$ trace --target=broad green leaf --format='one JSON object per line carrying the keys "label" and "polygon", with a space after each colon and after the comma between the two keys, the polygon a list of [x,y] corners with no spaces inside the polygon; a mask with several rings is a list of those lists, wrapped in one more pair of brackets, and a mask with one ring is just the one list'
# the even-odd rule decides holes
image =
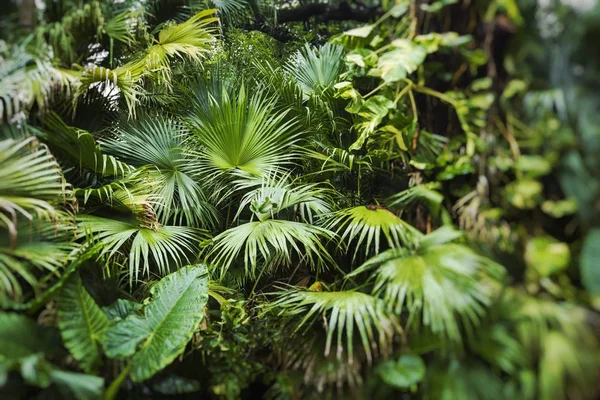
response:
{"label": "broad green leaf", "polygon": [[396,82],[405,78],[419,67],[425,59],[427,52],[425,48],[407,39],[396,39],[391,43],[395,49],[382,54],[378,61],[378,68],[370,70],[369,75],[381,77],[386,83]]}
{"label": "broad green leaf", "polygon": [[376,372],[386,384],[399,389],[405,389],[417,384],[424,378],[426,369],[425,364],[419,356],[412,354],[404,354],[396,361],[390,360],[383,363],[377,367]]}
{"label": "broad green leaf", "polygon": [[387,115],[389,110],[393,108],[393,101],[384,96],[379,95],[375,95],[362,104],[357,113],[362,119],[357,125],[359,127],[361,134],[357,140],[350,146],[349,150],[357,150],[361,148],[371,133],[373,133],[375,130]]}
{"label": "broad green leaf", "polygon": [[104,390],[104,379],[100,377],[96,376],[55,369],[50,372],[52,381],[59,389],[63,394],[63,398],[69,398],[71,394],[72,396],[79,400],[91,400],[100,399]]}
{"label": "broad green leaf", "polygon": [[527,243],[525,254],[525,259],[528,265],[536,270],[540,275],[545,277],[561,271],[568,267],[570,260],[570,251],[568,245],[557,240],[549,236],[540,236],[532,239]]}
{"label": "broad green leaf", "polygon": [[566,200],[554,201],[548,200],[543,202],[541,208],[543,212],[555,218],[561,218],[568,215],[572,215],[576,213],[578,208],[577,203],[575,199],[564,199]]}
{"label": "broad green leaf", "polygon": [[530,209],[535,207],[542,199],[542,191],[543,187],[541,183],[535,180],[529,179],[521,179],[513,182],[506,186],[505,190],[505,194],[509,202],[514,206],[520,209]]}
{"label": "broad green leaf", "polygon": [[407,12],[409,7],[408,6],[409,1],[404,1],[403,3],[397,4],[392,7],[389,12],[392,17],[397,18],[401,17],[403,15]]}
{"label": "broad green leaf", "polygon": [[582,282],[585,287],[592,295],[596,296],[600,295],[600,229],[597,228],[590,231],[586,237],[581,253],[580,266]]}
{"label": "broad green leaf", "polygon": [[551,171],[552,167],[549,161],[543,157],[539,155],[521,155],[516,161],[514,165],[515,169],[523,174],[528,177],[535,178],[543,176],[547,174]]}
{"label": "broad green leaf", "polygon": [[427,51],[427,53],[433,53],[439,50],[440,47],[458,47],[467,44],[472,41],[472,37],[469,35],[460,35],[455,32],[435,33],[435,32],[415,37],[414,42],[424,47]]}
{"label": "broad green leaf", "polygon": [[54,354],[60,347],[60,338],[56,330],[46,327],[39,326],[32,320],[24,316],[12,313],[0,313],[0,359],[12,360],[16,360],[40,353],[47,353]]}
{"label": "broad green leaf", "polygon": [[171,363],[184,349],[204,316],[203,310],[208,299],[208,279],[206,267],[202,265],[185,267],[165,277],[150,290],[152,299],[144,311],[144,315],[131,314],[125,319],[107,329],[103,343],[106,354],[111,358],[132,356],[131,361],[131,379],[136,382],[141,382],[151,377]]}
{"label": "broad green leaf", "polygon": [[103,311],[111,322],[121,320],[126,318],[130,314],[135,311],[139,310],[143,305],[129,300],[123,299],[119,299],[112,304],[108,306],[102,307]]}
{"label": "broad green leaf", "polygon": [[458,0],[437,0],[435,1],[434,1],[430,4],[422,4],[421,3],[420,8],[424,11],[432,13],[436,13],[442,10],[443,8],[453,4],[457,4]]}
{"label": "broad green leaf", "polygon": [[41,388],[47,388],[52,382],[51,374],[53,369],[52,365],[44,359],[42,354],[36,354],[24,358],[20,362],[20,374],[27,384]]}
{"label": "broad green leaf", "polygon": [[345,36],[349,36],[365,38],[369,36],[369,35],[375,27],[377,25],[367,25],[360,27],[356,28],[346,31],[343,33]]}
{"label": "broad green leaf", "polygon": [[109,324],[109,320],[102,310],[88,293],[82,283],[79,275],[75,274],[65,285],[61,291],[58,301],[58,325],[65,345],[75,359],[79,361],[81,368],[88,373],[92,372],[100,366],[101,358],[99,347],[100,337]]}

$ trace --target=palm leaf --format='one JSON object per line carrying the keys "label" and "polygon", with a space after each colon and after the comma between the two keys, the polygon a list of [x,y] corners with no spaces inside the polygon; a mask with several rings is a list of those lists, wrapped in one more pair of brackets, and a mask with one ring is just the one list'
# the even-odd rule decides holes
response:
{"label": "palm leaf", "polygon": [[63,202],[71,193],[62,176],[61,170],[54,158],[46,148],[39,145],[35,138],[30,137],[20,141],[9,139],[0,142],[0,210],[12,217],[10,219],[4,214],[0,214],[0,226],[7,228],[14,234],[17,215],[21,215],[30,220],[35,216],[39,218],[49,218],[57,215],[53,205]]}
{"label": "palm leaf", "polygon": [[251,175],[259,176],[276,166],[281,167],[292,164],[294,157],[291,146],[299,140],[298,122],[293,119],[286,119],[286,112],[275,112],[275,98],[267,98],[261,90],[250,97],[243,86],[238,93],[231,96],[224,90],[218,99],[209,94],[210,101],[207,107],[197,107],[196,114],[187,120],[198,143],[204,147],[200,154],[205,163],[200,172],[212,178],[228,173],[242,172]]}
{"label": "palm leaf", "polygon": [[35,103],[42,112],[46,109],[54,91],[57,89],[69,92],[75,83],[75,78],[70,73],[56,68],[48,61],[42,58],[38,58],[26,52],[25,48],[17,48],[6,60],[0,55],[0,121],[9,120],[20,112],[30,110]]}
{"label": "palm leaf", "polygon": [[375,254],[379,253],[381,238],[384,237],[389,247],[393,247],[410,246],[423,235],[417,230],[386,209],[378,206],[359,206],[352,208],[346,209],[339,211],[328,217],[328,221],[326,226],[330,229],[337,228],[336,233],[341,234],[341,241],[346,240],[348,248],[354,239],[356,239],[354,258],[366,239],[365,248],[365,254]]}
{"label": "palm leaf", "polygon": [[44,124],[49,133],[44,137],[50,144],[53,150],[60,159],[68,162],[75,167],[85,168],[101,175],[110,176],[124,176],[132,170],[131,166],[123,162],[118,161],[115,157],[109,155],[103,154],[93,135],[84,130],[68,126],[56,113],[50,113],[44,120]]}
{"label": "palm leaf", "polygon": [[451,218],[447,211],[443,208],[442,204],[444,200],[444,196],[438,191],[442,186],[437,182],[430,182],[428,183],[416,185],[390,197],[388,203],[390,207],[396,207],[405,208],[416,203],[423,203],[435,217],[440,217],[444,223],[451,223]]}
{"label": "palm leaf", "polygon": [[126,357],[131,356],[131,377],[133,381],[140,382],[148,379],[167,366],[182,352],[201,322],[204,316],[204,308],[208,300],[208,278],[205,266],[188,266],[165,277],[151,289],[152,300],[144,309],[144,315],[132,314],[107,330],[103,344],[106,354],[110,357]]}
{"label": "palm leaf", "polygon": [[331,211],[331,200],[330,196],[332,191],[317,184],[302,184],[291,182],[291,173],[281,173],[276,169],[257,179],[245,179],[237,182],[236,190],[245,192],[241,200],[236,217],[240,215],[243,210],[250,205],[250,209],[259,220],[264,221],[269,217],[288,211],[293,216],[299,215],[302,221],[312,223],[319,216]]}
{"label": "palm leaf", "polygon": [[102,310],[88,293],[82,283],[79,274],[74,274],[62,289],[58,301],[58,324],[65,346],[79,363],[82,369],[91,374],[100,364],[99,340],[103,332],[109,326],[109,320]]}
{"label": "palm leaf", "polygon": [[293,321],[297,326],[296,331],[309,324],[313,324],[326,318],[325,326],[327,337],[324,353],[326,357],[330,353],[335,335],[337,345],[336,350],[337,359],[341,359],[344,345],[347,349],[348,362],[352,362],[354,354],[354,328],[358,330],[360,340],[368,361],[372,362],[373,352],[378,350],[384,354],[390,351],[393,335],[399,328],[394,316],[389,313],[384,302],[377,298],[357,291],[321,292],[313,291],[304,291],[293,289],[278,294],[277,300],[267,306],[270,308],[279,309],[282,316],[295,317]]}
{"label": "palm leaf", "polygon": [[136,167],[151,166],[156,168],[147,169],[157,183],[150,188],[153,197],[157,199],[155,207],[159,222],[166,223],[173,221],[178,224],[213,227],[216,223],[217,215],[216,209],[209,203],[201,185],[195,178],[194,170],[197,166],[197,161],[186,152],[184,141],[189,137],[189,131],[177,120],[159,115],[157,116],[146,115],[136,121],[120,124],[115,130],[112,138],[105,141],[102,148]]}
{"label": "palm leaf", "polygon": [[160,83],[170,86],[171,82],[171,69],[169,62],[175,57],[183,58],[187,57],[195,62],[200,62],[210,51],[215,40],[214,29],[210,25],[219,20],[214,15],[215,9],[200,12],[183,23],[167,26],[159,32],[157,42],[149,47],[141,57],[112,70],[107,68],[94,65],[88,67],[83,71],[80,79],[81,83],[78,93],[80,95],[93,85],[99,83],[119,88],[128,108],[130,116],[134,114],[136,105],[143,92],[140,80],[149,74]]}
{"label": "palm leaf", "polygon": [[204,231],[188,227],[172,226],[141,227],[134,223],[87,215],[80,215],[78,219],[80,226],[79,238],[88,237],[91,242],[96,243],[102,246],[99,256],[105,258],[106,261],[112,261],[116,258],[128,260],[130,282],[139,279],[140,273],[149,276],[151,272],[151,266],[156,267],[161,275],[164,275],[173,269],[190,262],[190,256],[196,253],[199,242],[207,237]]}
{"label": "palm leaf", "polygon": [[447,242],[455,239],[456,235],[449,229],[441,229],[423,238],[417,250],[413,251],[402,248],[393,248],[376,256],[347,276],[352,277],[376,267],[376,283],[372,293],[381,296],[398,314],[405,309],[409,312],[409,322],[415,320],[429,328],[435,333],[459,343],[462,341],[461,326],[468,329],[478,325],[497,292],[499,281],[503,272],[502,267],[477,254],[465,246]]}
{"label": "palm leaf", "polygon": [[257,266],[262,262],[264,268],[288,266],[292,263],[294,254],[299,260],[299,262],[318,267],[334,263],[321,241],[322,239],[329,240],[335,238],[333,232],[323,228],[295,221],[269,219],[264,221],[251,222],[226,230],[214,238],[214,246],[207,255],[211,263],[221,270],[221,278],[243,252],[244,265],[245,271],[248,276],[254,277]]}
{"label": "palm leaf", "polygon": [[340,46],[327,43],[317,49],[313,48],[306,44],[304,48],[296,53],[294,57],[290,59],[284,67],[286,71],[294,77],[297,83],[302,90],[306,98],[315,94],[319,95],[339,81],[339,76],[342,71],[343,64],[342,60],[343,48]]}
{"label": "palm leaf", "polygon": [[10,237],[0,236],[0,304],[7,304],[9,300],[19,302],[25,297],[22,290],[25,283],[37,294],[40,288],[44,286],[47,280],[54,276],[59,276],[63,273],[64,268],[76,253],[78,246],[73,240],[74,225],[63,223],[67,221],[67,215],[57,214],[58,219],[56,222],[48,221],[23,222],[16,227],[19,233],[16,240],[12,241]]}

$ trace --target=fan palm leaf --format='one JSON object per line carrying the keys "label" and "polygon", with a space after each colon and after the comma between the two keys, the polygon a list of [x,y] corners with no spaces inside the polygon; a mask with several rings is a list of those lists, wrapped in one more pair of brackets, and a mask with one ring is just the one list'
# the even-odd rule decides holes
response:
{"label": "fan palm leaf", "polygon": [[60,167],[52,155],[45,146],[40,145],[33,136],[19,141],[12,139],[0,141],[0,226],[8,229],[11,237],[16,237],[16,227],[18,215],[30,220],[37,218],[47,219],[58,216],[54,206],[65,202],[71,195],[71,190],[64,180]]}
{"label": "fan palm leaf", "polygon": [[67,221],[69,216],[58,211],[55,215],[56,221],[37,221],[18,224],[16,228],[19,233],[16,239],[1,235],[0,240],[0,304],[6,304],[10,302],[20,302],[25,296],[23,289],[24,284],[33,289],[36,293],[46,280],[53,276],[60,276],[65,267],[75,254],[79,246],[73,242],[75,225],[62,222]]}
{"label": "fan palm leaf", "polygon": [[9,55],[0,55],[0,121],[9,120],[20,112],[29,110],[36,103],[40,110],[46,110],[49,101],[53,93],[57,89],[68,91],[74,86],[76,81],[75,76],[55,67],[47,60],[30,54],[23,48],[17,48]]}
{"label": "fan palm leaf", "polygon": [[80,230],[78,234],[79,238],[87,237],[94,243],[98,244],[103,248],[99,251],[99,256],[110,262],[119,257],[128,261],[128,269],[130,282],[139,279],[140,273],[147,276],[151,275],[151,266],[155,267],[160,275],[165,275],[173,269],[190,262],[192,255],[196,254],[199,242],[206,239],[207,235],[204,231],[188,227],[172,226],[160,226],[152,228],[142,227],[135,223],[88,215],[80,215],[78,219]]}
{"label": "fan palm leaf", "polygon": [[298,262],[305,263],[318,268],[333,262],[321,240],[331,240],[336,236],[330,231],[324,228],[294,221],[269,219],[264,221],[249,222],[229,229],[216,236],[213,240],[215,245],[208,254],[208,258],[221,272],[221,278],[243,252],[243,263],[247,276],[254,277],[258,265],[262,262],[264,268],[288,266],[292,264],[294,255],[298,258]]}
{"label": "fan palm leaf", "polygon": [[328,43],[318,48],[314,48],[307,44],[292,57],[284,67],[287,72],[292,75],[303,92],[306,99],[311,96],[321,94],[327,89],[332,88],[334,84],[338,82],[343,65],[342,59],[343,47]]}
{"label": "fan palm leaf", "polygon": [[388,246],[395,248],[403,246],[409,246],[415,242],[422,234],[410,225],[389,211],[379,206],[359,206],[338,211],[328,217],[327,226],[330,229],[336,229],[336,233],[341,234],[341,240],[346,242],[348,247],[356,239],[354,258],[363,244],[365,244],[365,254],[375,254],[379,253],[382,236],[386,241]]}
{"label": "fan palm leaf", "polygon": [[199,62],[211,51],[213,44],[216,39],[215,30],[211,25],[219,19],[214,16],[215,9],[211,9],[200,12],[183,23],[168,25],[159,32],[156,42],[148,48],[142,56],[112,70],[104,67],[94,65],[86,68],[82,73],[80,80],[79,94],[84,93],[90,86],[99,82],[119,88],[128,107],[130,116],[134,114],[136,105],[143,91],[140,80],[149,74],[161,84],[171,86],[171,68],[169,63],[173,58],[178,57],[182,59],[187,57],[195,62]]}
{"label": "fan palm leaf", "polygon": [[298,142],[300,138],[297,120],[287,119],[285,111],[279,112],[275,110],[276,99],[267,97],[262,90],[250,96],[242,85],[237,94],[230,95],[224,89],[219,100],[210,95],[210,103],[206,109],[199,107],[197,113],[187,120],[197,141],[203,146],[200,156],[204,158],[204,165],[200,171],[214,177],[228,173],[242,172],[249,175],[260,176],[275,166],[280,167],[291,164],[294,160],[292,145]]}
{"label": "fan palm leaf", "polygon": [[216,224],[217,214],[216,209],[209,203],[200,182],[195,179],[197,175],[193,173],[197,166],[197,161],[186,151],[184,143],[190,133],[181,122],[159,115],[154,116],[146,115],[135,121],[131,121],[120,124],[113,132],[113,138],[105,140],[103,147],[108,152],[138,168],[146,166],[156,184],[149,188],[156,201],[155,207],[159,223],[168,224],[171,220],[178,224],[186,224],[198,227],[205,226],[212,227]]}
{"label": "fan palm leaf", "polygon": [[318,184],[299,184],[291,181],[291,173],[281,173],[275,169],[261,177],[253,180],[246,179],[239,182],[236,186],[237,191],[245,190],[236,217],[248,206],[257,218],[262,221],[279,213],[287,210],[299,215],[302,220],[311,223],[318,217],[331,211],[331,196],[332,191]]}
{"label": "fan palm leaf", "polygon": [[449,242],[457,238],[456,231],[443,228],[423,238],[415,252],[404,248],[394,248],[379,254],[348,275],[352,277],[376,267],[375,275],[376,283],[373,289],[373,294],[380,295],[397,314],[406,309],[409,314],[409,322],[415,320],[430,328],[432,332],[459,343],[462,341],[460,326],[470,329],[478,324],[497,292],[499,280],[502,276],[503,268],[465,246]]}
{"label": "fan palm leaf", "polygon": [[266,307],[279,310],[279,314],[291,317],[296,325],[296,331],[326,318],[325,327],[327,334],[324,355],[330,355],[335,336],[336,342],[335,350],[337,359],[341,358],[345,346],[347,350],[348,363],[352,363],[354,355],[354,330],[358,330],[360,341],[368,361],[371,362],[374,351],[378,350],[385,354],[389,352],[393,336],[400,328],[394,316],[390,314],[384,302],[377,298],[365,293],[354,291],[325,292],[290,289],[277,294],[278,298]]}

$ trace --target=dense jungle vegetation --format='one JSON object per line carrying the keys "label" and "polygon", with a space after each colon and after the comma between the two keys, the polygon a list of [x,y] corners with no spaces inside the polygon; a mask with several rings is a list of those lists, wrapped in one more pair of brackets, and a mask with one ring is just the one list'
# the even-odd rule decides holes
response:
{"label": "dense jungle vegetation", "polygon": [[139,399],[150,398],[297,399],[594,399],[600,394],[600,62],[600,2],[593,0],[273,0],[2,0],[0,26],[0,399]]}

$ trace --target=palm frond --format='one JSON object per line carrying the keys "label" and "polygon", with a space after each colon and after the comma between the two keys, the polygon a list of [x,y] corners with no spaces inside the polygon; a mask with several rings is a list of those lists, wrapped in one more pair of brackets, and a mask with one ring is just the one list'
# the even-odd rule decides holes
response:
{"label": "palm frond", "polygon": [[341,241],[345,240],[348,247],[356,238],[354,257],[355,257],[366,239],[364,251],[366,255],[379,253],[382,236],[386,241],[388,246],[394,248],[412,245],[423,235],[410,225],[389,211],[379,206],[359,206],[338,211],[329,216],[326,225],[329,229],[336,229],[336,233],[341,234]]}
{"label": "palm frond", "polygon": [[231,96],[224,90],[219,100],[210,95],[210,106],[188,119],[189,125],[197,140],[204,148],[199,155],[205,159],[205,164],[200,172],[216,177],[227,173],[242,172],[250,175],[259,176],[276,166],[281,167],[292,164],[294,157],[291,146],[299,141],[300,134],[296,120],[286,118],[286,112],[275,112],[275,99],[266,97],[263,91],[259,91],[250,96],[243,86],[238,93]]}
{"label": "palm frond", "polygon": [[49,134],[44,136],[54,151],[62,160],[66,161],[72,166],[87,169],[98,174],[108,176],[124,176],[132,170],[132,167],[126,163],[118,161],[115,157],[109,155],[103,154],[93,135],[84,130],[68,126],[56,113],[50,113],[44,120],[44,125]]}
{"label": "palm frond", "polygon": [[29,220],[36,218],[41,219],[49,219],[57,216],[57,212],[54,206],[65,202],[72,194],[70,188],[64,180],[60,167],[52,155],[45,146],[41,146],[33,136],[20,141],[9,139],[0,141],[0,226],[8,229],[11,237],[16,236],[17,219],[19,215]]}
{"label": "palm frond", "polygon": [[373,352],[378,351],[385,355],[390,352],[393,335],[401,329],[394,316],[390,314],[384,302],[379,299],[368,294],[355,291],[322,292],[291,289],[278,293],[278,298],[266,307],[279,311],[279,315],[294,317],[293,322],[296,326],[296,331],[323,320],[327,336],[324,352],[325,357],[330,354],[335,336],[336,340],[335,350],[337,359],[341,359],[344,346],[347,350],[348,363],[352,363],[354,355],[354,329],[358,330],[360,341],[368,361],[372,362]]}
{"label": "palm frond", "polygon": [[41,289],[46,281],[53,276],[60,276],[64,268],[74,255],[79,245],[73,242],[75,225],[68,223],[69,215],[56,212],[55,217],[56,221],[37,221],[18,224],[15,229],[20,233],[16,238],[0,235],[0,305],[4,305],[10,302],[20,302],[29,294],[22,291],[24,286],[31,288],[36,294]]}
{"label": "palm frond", "polygon": [[236,219],[247,206],[261,222],[283,211],[292,211],[294,215],[298,214],[302,220],[312,224],[318,217],[331,211],[331,196],[332,191],[318,184],[299,184],[291,181],[291,173],[281,173],[277,170],[273,170],[262,177],[252,180],[245,179],[236,184],[236,190],[244,190],[246,194],[242,197]]}
{"label": "palm frond", "polygon": [[303,49],[298,51],[294,57],[290,59],[284,67],[287,72],[293,76],[307,98],[315,94],[319,95],[339,81],[339,76],[342,71],[343,64],[342,60],[343,48],[340,46],[328,43],[318,48],[313,48],[307,43]]}
{"label": "palm frond", "polygon": [[241,21],[247,11],[249,11],[249,0],[211,0],[211,2],[218,11],[220,16],[227,22],[230,23]]}
{"label": "palm frond", "polygon": [[54,91],[58,89],[68,92],[75,86],[75,77],[63,70],[56,68],[47,60],[30,54],[23,48],[16,48],[10,55],[0,55],[0,121],[9,120],[19,113],[29,111],[36,103],[41,111],[45,111]]}
{"label": "palm frond", "polygon": [[214,238],[214,246],[208,254],[208,259],[219,269],[222,277],[233,266],[242,253],[245,272],[249,277],[255,277],[257,268],[269,269],[290,266],[296,257],[298,263],[307,264],[311,267],[321,268],[333,262],[321,240],[332,240],[336,235],[324,228],[294,221],[268,219],[264,221],[250,222],[228,229]]}
{"label": "palm frond", "polygon": [[147,170],[155,184],[148,188],[156,200],[155,207],[159,223],[166,224],[173,220],[176,224],[186,223],[193,226],[200,227],[204,226],[211,227],[215,225],[217,218],[217,211],[208,201],[200,182],[194,178],[198,175],[193,172],[198,166],[197,161],[186,151],[184,143],[189,136],[189,132],[182,123],[174,119],[159,115],[145,115],[135,121],[124,122],[115,128],[112,138],[105,140],[103,147],[108,152],[138,168],[148,166]]}
{"label": "palm frond", "polygon": [[199,62],[209,53],[216,38],[214,28],[210,26],[219,19],[213,16],[215,9],[200,12],[183,23],[168,25],[159,32],[157,42],[149,47],[141,58],[135,59],[115,69],[110,69],[94,65],[83,70],[81,77],[81,85],[78,92],[79,96],[91,86],[100,83],[109,86],[117,87],[121,92],[129,110],[130,115],[134,114],[136,105],[143,92],[140,80],[149,74],[160,83],[171,87],[171,69],[169,62],[176,57],[183,59],[187,57],[195,62]]}
{"label": "palm frond", "polygon": [[148,276],[152,273],[164,275],[192,260],[192,255],[196,254],[200,241],[206,239],[207,235],[204,231],[188,227],[172,226],[161,226],[153,228],[141,227],[135,223],[88,215],[79,215],[78,219],[80,230],[78,234],[78,238],[87,237],[92,242],[102,246],[99,256],[109,262],[119,258],[128,261],[128,270],[130,282],[139,279],[140,274]]}
{"label": "palm frond", "polygon": [[465,246],[448,242],[457,238],[456,233],[448,228],[443,228],[422,238],[416,251],[400,248],[390,249],[376,256],[347,276],[352,277],[376,267],[376,283],[373,289],[373,293],[381,296],[398,314],[406,309],[409,313],[409,322],[421,323],[435,333],[459,343],[462,341],[461,326],[468,330],[478,325],[497,292],[499,281],[503,274],[503,268]]}
{"label": "palm frond", "polygon": [[423,203],[429,210],[435,218],[439,218],[445,223],[451,223],[451,218],[447,211],[443,206],[444,197],[438,190],[442,186],[437,182],[429,182],[411,187],[389,198],[389,206],[403,208],[410,206],[416,203]]}

